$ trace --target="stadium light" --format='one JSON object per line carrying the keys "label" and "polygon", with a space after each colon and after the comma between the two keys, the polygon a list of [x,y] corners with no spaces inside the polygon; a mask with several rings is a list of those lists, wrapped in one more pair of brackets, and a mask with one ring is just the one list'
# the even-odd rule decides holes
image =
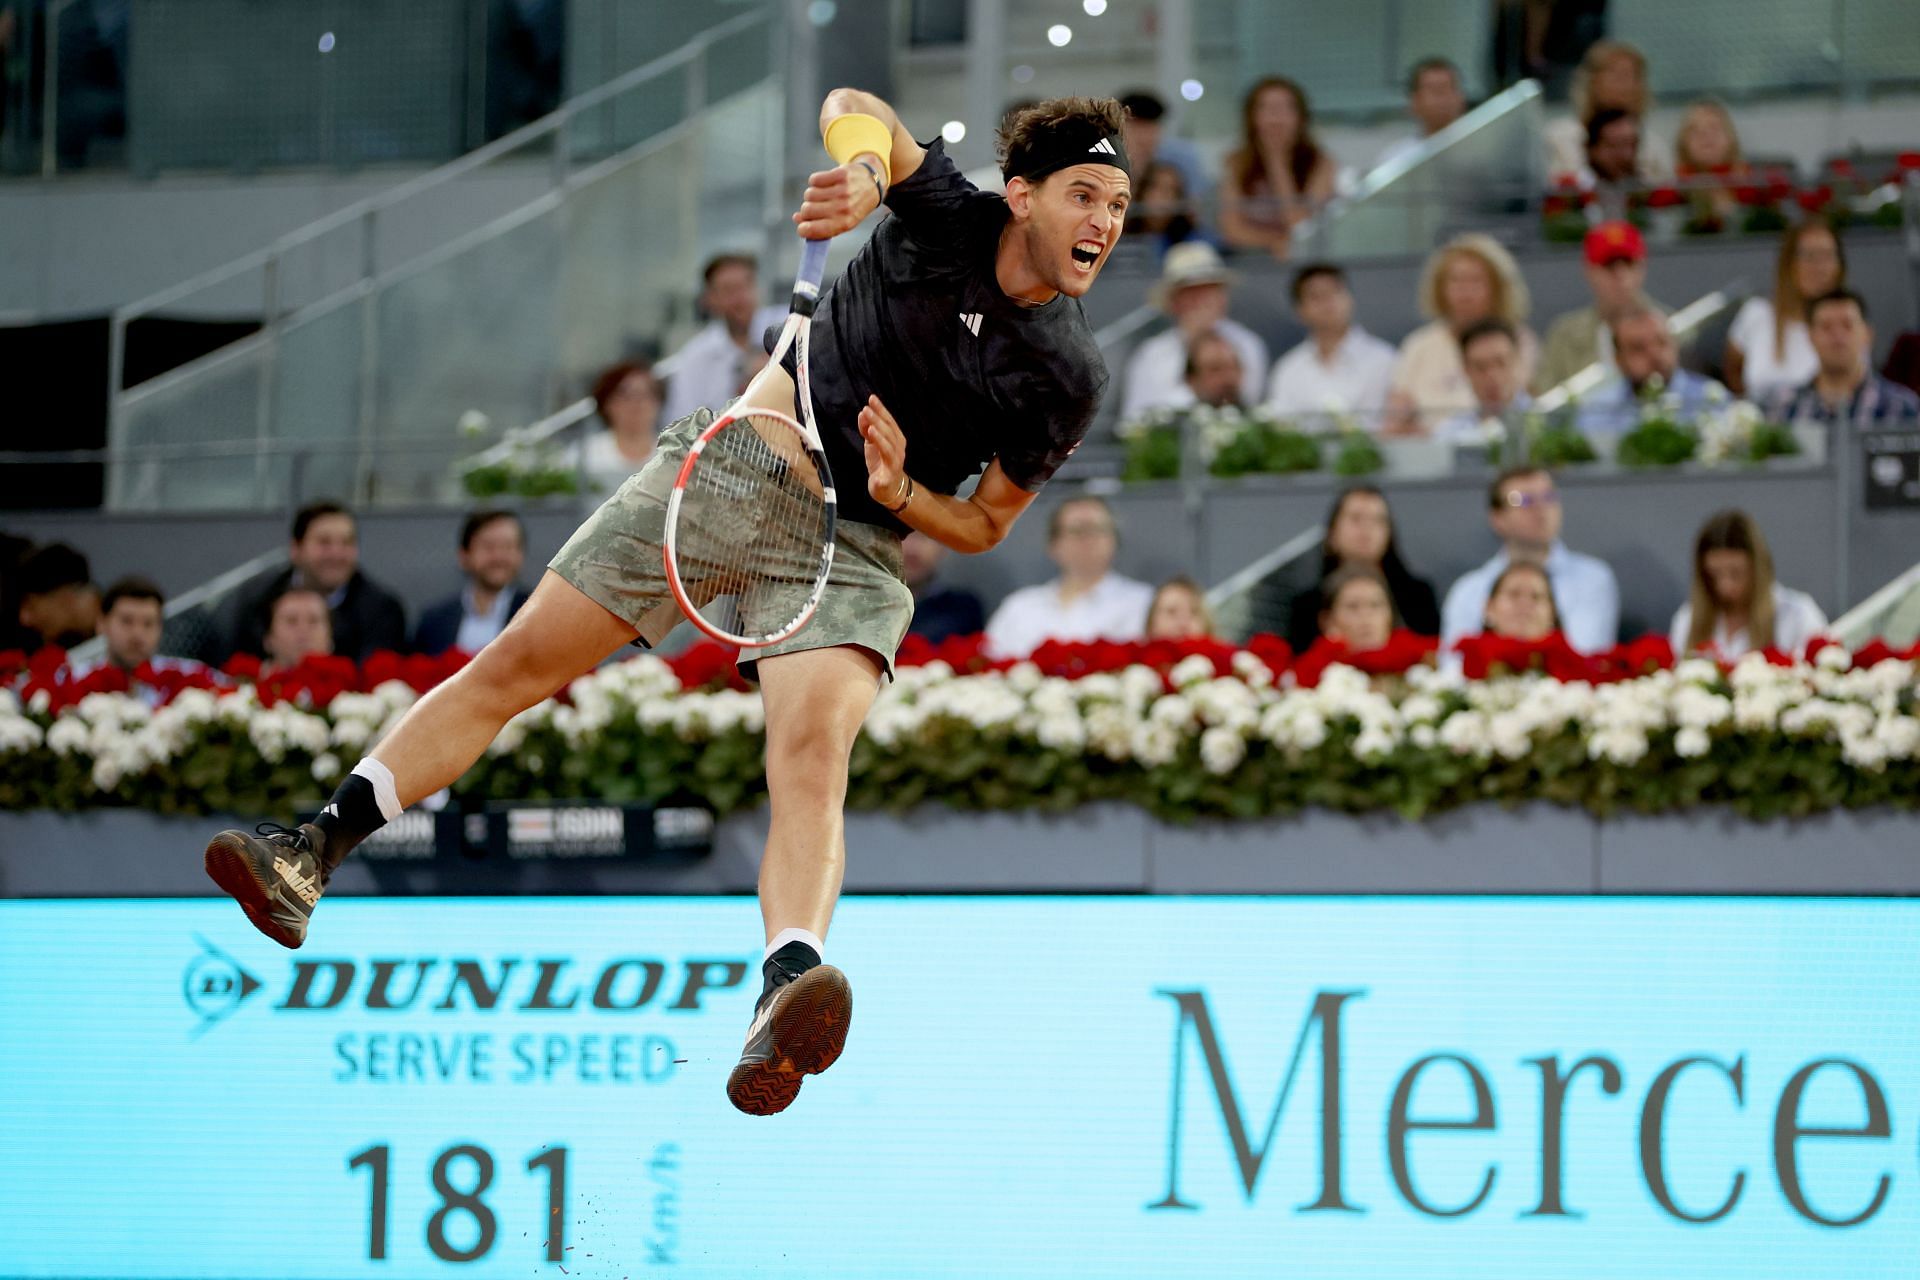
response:
{"label": "stadium light", "polygon": [[966,135],[967,131],[965,124],[958,120],[949,120],[942,126],[941,134],[945,141],[951,144],[956,144],[962,141]]}
{"label": "stadium light", "polygon": [[1183,81],[1180,87],[1180,93],[1186,101],[1197,101],[1203,96],[1204,86],[1199,80],[1190,78]]}
{"label": "stadium light", "polygon": [[1056,47],[1064,47],[1071,41],[1073,32],[1070,27],[1064,24],[1056,24],[1049,27],[1047,37],[1050,43]]}
{"label": "stadium light", "polygon": [[1083,0],[1082,6],[1086,14],[1091,17],[1097,17],[1103,15],[1108,7],[1107,0]]}

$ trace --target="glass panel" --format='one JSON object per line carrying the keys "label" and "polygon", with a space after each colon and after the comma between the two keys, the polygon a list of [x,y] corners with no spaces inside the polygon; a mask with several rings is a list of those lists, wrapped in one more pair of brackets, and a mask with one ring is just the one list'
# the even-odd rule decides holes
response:
{"label": "glass panel", "polygon": [[256,454],[257,429],[267,350],[265,339],[252,339],[198,365],[190,377],[156,381],[126,397],[122,427],[111,442],[115,449],[158,452],[135,461],[119,460],[109,466],[108,507],[113,510],[197,510],[249,508],[260,504]]}
{"label": "glass panel", "polygon": [[284,325],[273,369],[273,415],[268,438],[273,451],[266,459],[264,491],[291,506],[320,497],[340,499],[355,494],[362,380],[360,375],[367,303],[358,297],[316,309]]}
{"label": "glass panel", "polygon": [[1541,189],[1539,140],[1542,112],[1538,90],[1529,85],[1509,90],[1456,124],[1463,135],[1397,173],[1376,171],[1358,195],[1327,210],[1307,235],[1310,256],[1341,259],[1421,253],[1459,230],[1495,230],[1502,218],[1517,218],[1531,225],[1530,200]]}

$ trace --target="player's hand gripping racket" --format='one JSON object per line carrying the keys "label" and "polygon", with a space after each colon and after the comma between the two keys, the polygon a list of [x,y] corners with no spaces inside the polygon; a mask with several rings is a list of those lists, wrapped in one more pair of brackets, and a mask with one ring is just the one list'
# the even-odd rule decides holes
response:
{"label": "player's hand gripping racket", "polygon": [[[669,497],[664,540],[665,571],[672,593],[688,620],[713,638],[745,647],[770,645],[796,633],[812,618],[826,584],[835,552],[836,496],[814,417],[809,378],[809,330],[826,262],[829,240],[805,240],[788,318],[768,362],[731,409],[706,428],[692,444]],[[800,418],[749,404],[792,347],[795,351]]]}

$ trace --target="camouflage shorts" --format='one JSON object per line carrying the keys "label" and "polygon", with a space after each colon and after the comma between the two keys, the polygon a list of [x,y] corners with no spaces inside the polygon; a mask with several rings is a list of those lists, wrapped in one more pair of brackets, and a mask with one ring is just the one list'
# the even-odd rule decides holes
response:
{"label": "camouflage shorts", "polygon": [[[658,644],[684,617],[666,582],[662,550],[668,497],[691,443],[716,415],[702,408],[669,426],[660,436],[653,455],[638,473],[628,479],[564,544],[548,566],[596,602],[634,626],[647,646]],[[904,581],[899,536],[879,526],[842,520],[837,524],[835,556],[829,578],[815,615],[798,633],[776,644],[742,651],[740,669],[751,680],[760,657],[852,644],[874,653],[891,678],[892,660],[913,616],[912,594]],[[778,609],[783,602],[772,599],[768,607]],[[810,583],[793,588],[804,595]]]}

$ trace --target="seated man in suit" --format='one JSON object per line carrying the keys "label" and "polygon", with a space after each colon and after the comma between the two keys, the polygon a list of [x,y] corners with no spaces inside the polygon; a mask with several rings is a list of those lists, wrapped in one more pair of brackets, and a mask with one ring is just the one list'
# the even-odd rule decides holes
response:
{"label": "seated man in suit", "polygon": [[524,562],[524,526],[516,513],[504,510],[478,510],[464,520],[460,537],[459,565],[468,582],[460,592],[428,608],[421,616],[414,638],[414,651],[431,656],[454,648],[473,654],[499,633],[530,596],[517,582]]}
{"label": "seated man in suit", "polygon": [[318,591],[329,607],[333,653],[361,662],[376,651],[405,649],[406,639],[404,608],[396,597],[371,578],[360,567],[357,523],[352,513],[336,502],[316,501],[301,508],[293,520],[287,566],[265,571],[238,588],[224,613],[224,643],[202,658],[219,665],[235,652],[264,656],[271,604],[290,586],[306,587]]}

